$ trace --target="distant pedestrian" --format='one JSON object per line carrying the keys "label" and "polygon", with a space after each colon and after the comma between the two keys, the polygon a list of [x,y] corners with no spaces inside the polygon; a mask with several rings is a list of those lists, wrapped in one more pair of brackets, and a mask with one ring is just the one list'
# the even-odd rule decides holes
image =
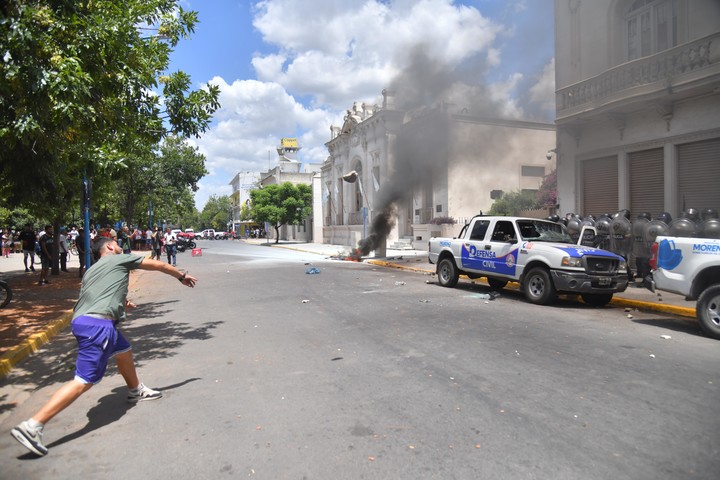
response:
{"label": "distant pedestrian", "polygon": [[121,248],[124,254],[131,254],[131,241],[129,229],[127,226],[125,226],[118,230],[117,237],[117,243]]}
{"label": "distant pedestrian", "polygon": [[144,249],[147,250],[152,250],[152,236],[153,232],[150,226],[148,226],[145,232],[145,245]]}
{"label": "distant pedestrian", "polygon": [[176,265],[176,256],[177,240],[175,234],[173,234],[169,226],[167,227],[164,236],[163,240],[168,264]]}
{"label": "distant pedestrian", "polygon": [[161,260],[161,256],[163,243],[163,235],[159,228],[160,227],[155,226],[153,231],[152,238],[152,250],[151,259],[153,255],[156,260]]}
{"label": "distant pedestrian", "polygon": [[79,265],[79,277],[82,278],[86,268],[86,258],[85,237],[84,228],[79,228],[75,243],[78,253]]}
{"label": "distant pedestrian", "polygon": [[45,225],[44,234],[41,235],[39,241],[41,265],[41,273],[38,285],[45,285],[50,283],[47,279],[48,271],[50,267],[52,256],[55,246],[55,239],[53,233],[53,225]]}
{"label": "distant pedestrian", "polygon": [[9,258],[9,256],[13,240],[13,237],[9,229],[2,230],[2,252],[5,258]]}
{"label": "distant pedestrian", "polygon": [[68,272],[67,267],[67,258],[69,250],[68,249],[66,231],[64,228],[61,228],[58,237],[57,241],[61,271]]}
{"label": "distant pedestrian", "polygon": [[[23,231],[19,234],[18,239],[22,242],[23,260],[25,268],[25,272],[35,271],[34,267],[35,259],[35,253],[37,238],[30,224],[26,224],[23,229]],[[30,264],[28,268],[28,256],[30,259]]]}
{"label": "distant pedestrian", "polygon": [[11,432],[12,436],[30,451],[42,457],[49,451],[42,443],[44,425],[103,378],[110,358],[114,356],[118,370],[123,377],[129,390],[127,400],[131,403],[162,398],[162,392],[148,388],[139,380],[134,363],[130,344],[117,328],[117,324],[126,319],[126,309],[136,306],[127,299],[130,270],[137,269],[159,271],[177,278],[183,285],[194,287],[196,279],[164,263],[133,254],[121,256],[122,250],[112,238],[100,238],[91,246],[98,261],[86,273],[77,303],[73,310],[72,331],[78,343],[78,352],[74,379],[63,385],[35,415],[16,426]]}

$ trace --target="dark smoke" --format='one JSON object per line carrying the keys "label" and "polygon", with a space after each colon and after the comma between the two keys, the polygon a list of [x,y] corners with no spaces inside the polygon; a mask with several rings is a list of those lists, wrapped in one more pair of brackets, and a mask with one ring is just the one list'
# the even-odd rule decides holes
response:
{"label": "dark smoke", "polygon": [[454,153],[453,158],[473,159],[472,148],[478,148],[479,142],[484,149],[492,139],[466,139],[458,145],[449,143],[457,140],[450,139],[450,123],[448,113],[459,113],[486,118],[498,118],[499,106],[492,101],[486,87],[476,82],[484,76],[484,62],[479,56],[455,68],[431,59],[423,47],[418,47],[411,53],[409,66],[392,81],[388,89],[393,95],[394,109],[406,113],[405,123],[398,133],[395,146],[388,161],[389,178],[381,187],[378,193],[380,213],[373,220],[369,236],[358,243],[359,253],[364,256],[379,248],[384,250],[385,242],[395,223],[397,215],[397,205],[412,198],[413,190],[421,187],[432,188],[434,179],[441,179],[448,176],[448,158]]}

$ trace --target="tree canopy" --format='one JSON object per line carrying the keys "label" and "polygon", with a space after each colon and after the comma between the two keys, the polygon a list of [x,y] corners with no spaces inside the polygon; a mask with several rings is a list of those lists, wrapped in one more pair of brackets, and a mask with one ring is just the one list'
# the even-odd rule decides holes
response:
{"label": "tree canopy", "polygon": [[200,215],[201,229],[210,228],[217,230],[225,231],[231,218],[232,202],[229,196],[225,195],[222,196],[212,195],[208,200]]}
{"label": "tree canopy", "polygon": [[497,198],[489,210],[488,214],[493,215],[503,215],[516,216],[523,210],[533,209],[539,206],[534,192],[524,191],[505,192],[498,200]]}
{"label": "tree canopy", "polygon": [[[218,104],[219,88],[212,85],[191,92],[191,79],[181,71],[168,74],[169,55],[179,41],[190,36],[198,20],[195,12],[182,10],[178,0],[7,0],[0,7],[0,104],[0,197],[7,206],[24,206],[34,214],[57,218],[81,197],[83,175],[93,178],[95,192],[114,193],[108,186],[130,172],[137,175],[157,158],[160,141],[169,134],[180,137],[198,136],[207,129]],[[185,177],[185,173],[178,173],[191,187],[197,183],[196,173]]]}
{"label": "tree canopy", "polygon": [[279,240],[279,228],[286,224],[299,224],[312,213],[312,188],[308,185],[302,184],[294,185],[288,181],[284,183],[268,185],[256,190],[250,191],[251,203],[251,212],[253,220],[257,222],[269,222],[276,231],[276,244]]}

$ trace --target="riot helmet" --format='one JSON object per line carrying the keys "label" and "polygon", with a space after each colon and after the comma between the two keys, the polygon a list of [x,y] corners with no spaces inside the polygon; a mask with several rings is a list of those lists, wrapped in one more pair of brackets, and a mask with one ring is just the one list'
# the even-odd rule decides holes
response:
{"label": "riot helmet", "polygon": [[693,208],[689,208],[681,214],[681,218],[685,218],[691,221],[696,222],[700,219],[698,210],[697,210]]}
{"label": "riot helmet", "polygon": [[702,220],[706,221],[712,219],[717,219],[719,218],[717,210],[716,210],[712,208],[707,208],[702,211],[702,212],[701,216]]}
{"label": "riot helmet", "polygon": [[668,225],[672,222],[672,216],[667,212],[663,212],[658,215],[657,220],[663,222]]}

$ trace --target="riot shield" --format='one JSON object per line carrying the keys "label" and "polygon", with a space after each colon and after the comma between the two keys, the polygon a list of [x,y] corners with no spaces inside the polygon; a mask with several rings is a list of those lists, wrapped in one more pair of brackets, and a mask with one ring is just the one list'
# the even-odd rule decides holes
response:
{"label": "riot shield", "polygon": [[656,237],[660,236],[664,236],[669,234],[669,229],[668,225],[664,222],[660,220],[653,220],[647,223],[645,230],[645,239],[648,245],[652,245],[656,241]]}
{"label": "riot shield", "polygon": [[679,218],[671,222],[669,226],[669,235],[673,236],[682,237],[697,237],[697,226],[695,222],[688,218]]}
{"label": "riot shield", "polygon": [[645,258],[649,258],[651,253],[650,250],[650,245],[646,240],[646,229],[650,222],[645,218],[637,218],[632,224],[632,251],[636,258],[638,257]]}
{"label": "riot shield", "polygon": [[596,220],[595,225],[597,232],[594,245],[595,247],[607,250],[611,249],[610,248],[610,241],[611,219],[607,216],[602,216]]}
{"label": "riot shield", "polygon": [[701,228],[701,238],[720,239],[720,220],[712,218],[702,223]]}
{"label": "riot shield", "polygon": [[621,215],[619,215],[612,219],[610,241],[610,250],[615,253],[624,257],[628,258],[631,251],[632,243],[632,225],[628,219]]}

